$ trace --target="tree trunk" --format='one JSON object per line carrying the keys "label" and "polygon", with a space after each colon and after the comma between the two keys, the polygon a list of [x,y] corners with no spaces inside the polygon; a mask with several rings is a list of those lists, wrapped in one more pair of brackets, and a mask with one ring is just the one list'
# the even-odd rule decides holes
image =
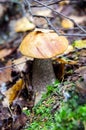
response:
{"label": "tree trunk", "polygon": [[55,75],[53,70],[52,61],[50,59],[44,60],[46,59],[35,59],[33,63],[33,67],[32,71],[33,69],[32,76],[32,84],[34,88],[35,93],[36,93],[40,94],[41,97],[41,92],[42,93],[46,91],[46,86],[52,84],[55,80]]}

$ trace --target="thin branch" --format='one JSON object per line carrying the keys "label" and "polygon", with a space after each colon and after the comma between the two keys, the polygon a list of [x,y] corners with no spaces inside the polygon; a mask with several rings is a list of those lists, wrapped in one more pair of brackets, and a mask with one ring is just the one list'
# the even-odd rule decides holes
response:
{"label": "thin branch", "polygon": [[[46,1],[46,3],[45,2],[42,4],[45,4],[48,6],[56,4],[58,4],[63,1],[65,1],[63,0],[54,0],[50,1]],[[69,0],[65,0],[66,3],[67,2],[70,2],[67,4],[72,5],[70,4],[75,4],[80,3],[76,0],[71,0],[73,1]],[[43,5],[33,4],[35,5],[31,5],[31,7],[43,7]]]}
{"label": "thin branch", "polygon": [[60,36],[74,36],[85,37],[86,35],[86,34],[75,34],[77,33],[74,34],[70,33],[72,34],[67,34],[69,33],[65,34],[59,33],[57,30],[52,24],[49,20],[48,17],[43,16],[39,15],[31,15],[34,17],[39,17],[40,19],[40,17],[45,19],[47,22],[49,27],[50,25],[52,29]]}
{"label": "thin branch", "polygon": [[71,34],[65,33],[67,34],[61,34],[60,32],[59,36],[77,36],[82,37],[86,37],[86,34],[75,34],[69,33]]}
{"label": "thin branch", "polygon": [[31,6],[29,1],[28,0],[24,0],[25,7],[26,6],[28,6],[29,10],[27,11],[31,14],[29,15],[33,15],[31,10]]}
{"label": "thin branch", "polygon": [[[27,62],[28,61],[30,60],[26,60],[17,64],[14,64],[9,66],[1,67],[0,70],[2,70],[15,67],[19,65]],[[80,52],[79,51],[83,49],[86,50],[86,48],[78,48],[80,49],[76,48],[71,52],[70,53]],[[68,57],[68,54],[64,54],[61,56],[57,56],[60,57],[64,57],[62,56],[67,57]]]}
{"label": "thin branch", "polygon": [[1,67],[0,70],[2,70],[15,67],[28,61],[30,60],[26,60],[17,64],[9,65],[10,66]]}
{"label": "thin branch", "polygon": [[33,15],[33,17],[39,17],[44,18],[47,22],[50,27],[51,25],[51,27],[59,36],[59,33],[52,24],[49,20],[48,17],[42,16],[38,15],[40,16],[36,15]]}
{"label": "thin branch", "polygon": [[[60,4],[58,3],[62,1],[63,0],[53,0],[55,1],[51,0],[53,1],[45,1],[47,2],[43,4],[46,4],[48,6],[56,4]],[[43,7],[43,5],[38,5],[34,4],[36,5],[31,5],[31,7]]]}
{"label": "thin branch", "polygon": [[[37,0],[34,0],[34,1],[43,7],[45,7],[51,10],[57,14],[70,20],[75,24],[78,28],[79,29],[85,33],[85,34],[80,33],[82,34],[77,33],[79,34],[75,33],[76,34],[67,34],[69,33],[63,34],[59,33],[55,27],[53,25],[48,18],[48,17],[34,15],[32,14],[31,7],[33,7],[33,4],[32,6],[29,0],[24,0],[24,1],[20,3],[21,2],[17,2],[14,0],[15,1],[7,0],[2,1],[4,0],[0,0],[0,3],[4,4],[7,3],[14,3],[18,4],[21,8],[23,16],[27,15],[26,14],[25,8],[24,5],[28,6],[30,15],[32,15],[34,17],[40,17],[45,18],[46,22],[47,20],[48,26],[49,26],[59,35],[70,36],[74,36],[85,37],[86,36],[86,32],[85,28],[76,23],[75,21],[67,16],[66,16],[63,14],[57,11],[56,11],[50,7],[49,6],[50,4],[54,4],[58,3],[62,1],[65,1],[63,0],[56,0],[52,1],[54,0],[48,1],[46,1],[46,4],[41,2]],[[77,3],[77,1],[75,0],[71,1],[69,2],[71,3]]]}
{"label": "thin branch", "polygon": [[46,5],[41,2],[37,1],[39,0],[33,0],[38,3],[51,10],[57,14],[65,18],[70,20],[71,21],[81,30],[85,33],[86,33],[86,30],[85,30],[77,23],[72,19],[65,15],[57,11],[56,11],[50,7]]}

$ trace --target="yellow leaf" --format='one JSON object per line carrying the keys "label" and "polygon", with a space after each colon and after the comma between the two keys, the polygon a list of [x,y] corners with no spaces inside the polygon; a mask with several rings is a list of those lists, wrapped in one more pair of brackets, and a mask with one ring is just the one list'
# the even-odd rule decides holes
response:
{"label": "yellow leaf", "polygon": [[23,32],[34,29],[35,27],[35,25],[29,21],[26,17],[24,17],[20,19],[16,22],[15,27],[15,31],[18,32]]}
{"label": "yellow leaf", "polygon": [[69,0],[65,0],[58,3],[60,4],[58,5],[63,6],[69,4],[71,2]]}
{"label": "yellow leaf", "polygon": [[67,54],[73,51],[74,51],[74,49],[72,45],[68,45],[68,47],[66,51],[65,50],[64,54]]}
{"label": "yellow leaf", "polygon": [[86,48],[86,40],[76,40],[75,42],[74,40],[73,46],[80,49],[82,48]]}
{"label": "yellow leaf", "polygon": [[61,23],[61,26],[66,29],[69,29],[74,27],[74,23],[71,21],[67,19],[63,19]]}
{"label": "yellow leaf", "polygon": [[64,56],[63,58],[57,58],[56,61],[61,64],[61,63],[64,64],[71,64],[72,65],[77,64],[77,61],[72,60],[68,59],[67,60]]}
{"label": "yellow leaf", "polygon": [[[22,79],[20,79],[15,83],[17,84],[15,84],[10,88],[6,91],[4,95],[6,96],[3,102],[3,103],[6,107],[6,104],[7,106],[12,103],[17,96],[20,90],[23,88],[24,82]],[[7,101],[7,104],[6,103]]]}

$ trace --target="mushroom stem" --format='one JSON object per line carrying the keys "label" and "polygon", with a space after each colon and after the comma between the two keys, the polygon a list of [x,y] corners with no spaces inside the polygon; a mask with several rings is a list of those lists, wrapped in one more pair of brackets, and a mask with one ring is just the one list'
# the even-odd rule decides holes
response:
{"label": "mushroom stem", "polygon": [[46,91],[46,86],[52,84],[55,80],[56,79],[55,76],[53,68],[51,59],[35,59],[33,65],[32,80],[32,84],[34,88],[34,91],[39,93],[42,92]]}

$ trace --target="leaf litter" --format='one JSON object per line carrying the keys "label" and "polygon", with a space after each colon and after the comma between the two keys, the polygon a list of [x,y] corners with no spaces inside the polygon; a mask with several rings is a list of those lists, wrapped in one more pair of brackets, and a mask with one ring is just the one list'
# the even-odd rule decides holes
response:
{"label": "leaf litter", "polygon": [[[2,31],[0,31],[1,37],[0,35],[0,39],[4,39],[0,42],[1,44],[2,42],[1,47],[3,44],[4,48],[0,47],[0,101],[1,99],[0,106],[0,129],[5,130],[17,130],[21,129],[25,125],[28,120],[31,121],[28,123],[30,123],[35,119],[33,118],[38,118],[40,117],[35,117],[35,115],[32,111],[31,117],[28,117],[21,111],[26,108],[30,110],[31,112],[34,105],[35,96],[33,87],[31,83],[31,79],[32,67],[33,59],[29,59],[25,57],[22,57],[18,49],[17,49],[24,36],[31,30],[35,28],[35,24],[38,27],[48,28],[47,22],[43,19],[42,18],[34,20],[33,25],[30,22],[31,26],[27,25],[27,27],[30,26],[30,28],[24,28],[25,26],[21,24],[23,27],[23,33],[20,32],[22,32],[21,28],[14,29],[9,29],[9,23],[13,20],[18,19],[22,19],[25,17],[21,17],[21,13],[20,8],[15,7],[15,3],[11,8],[8,4],[5,8],[1,3],[0,5],[3,8],[0,16],[0,20],[1,18],[3,19],[0,23],[0,27],[2,27]],[[63,81],[64,87],[62,91],[63,92],[65,92],[69,89],[71,89],[72,83],[75,82],[76,86],[76,90],[80,93],[80,97],[82,97],[82,102],[85,102],[86,92],[86,46],[84,41],[86,41],[86,36],[85,38],[81,38],[77,36],[78,37],[75,37],[69,38],[71,49],[68,49],[63,56],[57,57],[54,59],[52,59],[52,61],[56,77],[61,81]],[[82,9],[81,10],[81,15],[77,15],[79,11],[79,10],[76,4],[77,9],[74,8],[75,5],[72,5],[68,3],[64,3],[60,5],[58,5],[58,4],[53,7],[56,8],[56,9],[65,14],[66,14],[72,18],[78,23],[84,26],[86,26],[86,22],[84,13]],[[60,18],[57,19],[56,15],[52,12],[48,12],[47,9],[43,8],[43,10],[39,12],[39,9],[36,10],[36,15],[40,15],[49,16],[53,24],[57,29],[57,26],[61,30],[62,19]],[[51,97],[53,101],[52,109],[52,113],[53,112],[60,108],[59,102],[59,98],[63,99],[68,97],[69,96],[65,93],[64,93],[64,97],[60,96],[60,97],[54,93]],[[74,30],[75,26],[75,25],[70,26],[69,24],[68,30],[66,30],[62,29],[62,32],[70,32],[75,33],[80,30]],[[48,107],[48,103],[46,98],[43,104],[47,107]],[[67,85],[65,85],[65,81],[71,82]],[[75,14],[70,12],[76,12],[76,16]],[[4,67],[8,67],[6,66],[11,66],[5,69]],[[16,35],[12,36],[11,33]],[[14,11],[13,13],[12,7],[13,7]],[[47,119],[47,117],[44,121],[44,123]],[[69,28],[71,28],[72,26],[73,30]],[[17,22],[16,20],[15,25]],[[33,11],[34,13],[34,8]],[[71,44],[74,43],[73,45]],[[84,95],[84,100],[83,98]]]}

